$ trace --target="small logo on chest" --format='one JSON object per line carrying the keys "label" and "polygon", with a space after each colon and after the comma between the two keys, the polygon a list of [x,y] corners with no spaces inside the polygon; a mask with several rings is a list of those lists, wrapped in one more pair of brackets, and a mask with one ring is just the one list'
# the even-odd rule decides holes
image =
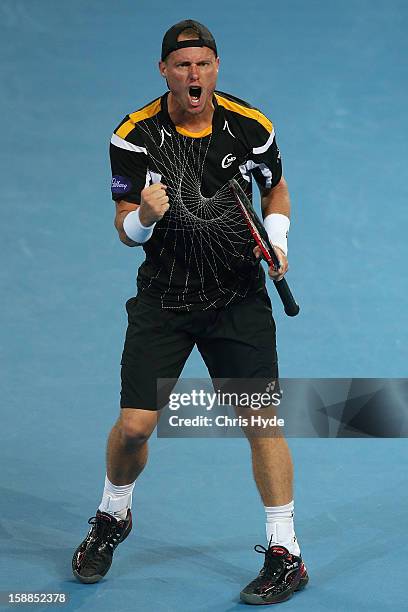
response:
{"label": "small logo on chest", "polygon": [[236,159],[237,158],[230,153],[228,153],[223,159],[221,163],[221,165],[223,168],[227,168],[231,166],[232,164]]}

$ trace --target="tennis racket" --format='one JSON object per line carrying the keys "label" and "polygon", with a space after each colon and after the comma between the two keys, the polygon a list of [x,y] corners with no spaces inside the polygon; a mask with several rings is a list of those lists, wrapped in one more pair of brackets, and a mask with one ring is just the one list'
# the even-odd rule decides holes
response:
{"label": "tennis racket", "polygon": [[[277,271],[280,269],[280,262],[270,242],[266,231],[263,225],[246,194],[235,179],[230,179],[229,184],[230,188],[238,205],[253,238],[260,249],[264,260]],[[296,316],[300,309],[293,296],[285,278],[278,281],[273,281],[284,307],[285,313],[289,316]]]}

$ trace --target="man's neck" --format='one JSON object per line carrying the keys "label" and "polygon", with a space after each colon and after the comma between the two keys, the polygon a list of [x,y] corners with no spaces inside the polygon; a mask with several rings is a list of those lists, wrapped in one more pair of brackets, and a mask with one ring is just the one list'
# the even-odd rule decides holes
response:
{"label": "man's neck", "polygon": [[198,115],[193,115],[183,110],[177,102],[171,92],[169,92],[167,103],[167,109],[172,122],[177,126],[192,132],[200,132],[211,126],[214,113],[214,107],[212,101],[209,101],[203,112]]}

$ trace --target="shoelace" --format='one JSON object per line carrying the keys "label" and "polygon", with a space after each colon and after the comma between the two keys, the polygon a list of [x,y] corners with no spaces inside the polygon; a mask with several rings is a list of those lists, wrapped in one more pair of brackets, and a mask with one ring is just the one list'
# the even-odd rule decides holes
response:
{"label": "shoelace", "polygon": [[88,524],[96,526],[95,533],[95,538],[103,543],[108,545],[113,548],[120,536],[120,530],[114,527],[108,519],[101,516],[95,516],[88,519]]}
{"label": "shoelace", "polygon": [[281,558],[271,555],[273,554],[268,554],[269,550],[262,545],[258,544],[254,546],[254,550],[258,553],[264,554],[265,558],[264,565],[261,571],[262,574],[268,573],[268,575],[272,574],[273,575],[280,573],[282,566],[281,564],[282,560],[282,556]]}

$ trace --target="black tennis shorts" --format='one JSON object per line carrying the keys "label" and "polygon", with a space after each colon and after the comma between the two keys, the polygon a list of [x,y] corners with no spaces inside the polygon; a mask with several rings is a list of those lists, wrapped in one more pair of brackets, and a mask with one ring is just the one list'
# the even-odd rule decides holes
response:
{"label": "black tennis shorts", "polygon": [[137,296],[127,300],[128,325],[121,363],[121,408],[131,408],[153,410],[158,409],[156,397],[157,378],[178,378],[195,344],[207,367],[211,378],[259,378],[278,379],[275,326],[269,297],[265,290],[222,308],[204,311],[182,312],[167,310],[145,303]]}

